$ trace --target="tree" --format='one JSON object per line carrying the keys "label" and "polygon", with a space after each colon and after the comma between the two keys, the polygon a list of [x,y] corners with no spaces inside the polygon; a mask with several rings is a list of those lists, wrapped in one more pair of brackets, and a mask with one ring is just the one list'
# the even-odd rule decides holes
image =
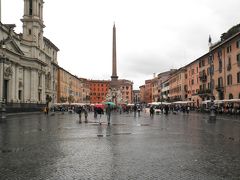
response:
{"label": "tree", "polygon": [[74,102],[74,97],[71,95],[69,95],[68,100],[69,104],[70,104]]}
{"label": "tree", "polygon": [[63,103],[67,102],[67,97],[61,96],[59,100],[60,100],[61,103]]}

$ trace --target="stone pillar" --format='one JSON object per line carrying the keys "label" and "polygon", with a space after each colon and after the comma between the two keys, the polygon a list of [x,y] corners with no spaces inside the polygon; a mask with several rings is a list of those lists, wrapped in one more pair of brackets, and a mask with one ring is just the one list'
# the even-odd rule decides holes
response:
{"label": "stone pillar", "polygon": [[2,101],[3,95],[3,64],[1,61],[0,66],[0,103]]}
{"label": "stone pillar", "polygon": [[112,75],[111,77],[112,81],[119,79],[118,78],[117,73],[117,69],[116,54],[116,30],[115,25],[114,23],[113,30],[113,45],[112,49],[113,47],[112,52]]}
{"label": "stone pillar", "polygon": [[31,93],[30,99],[31,97],[30,101],[34,103],[38,102],[37,101],[37,95],[38,91],[37,82],[38,76],[37,78],[37,73],[36,69],[31,69],[30,74],[30,78],[31,82],[30,85],[31,83],[30,88],[30,95]]}
{"label": "stone pillar", "polygon": [[46,103],[46,88],[45,79],[45,75],[43,72],[42,77],[42,103]]}
{"label": "stone pillar", "polygon": [[12,74],[9,80],[9,101],[12,102],[16,102],[15,93],[16,86],[15,81],[15,64],[12,64],[12,68],[11,66],[12,70]]}
{"label": "stone pillar", "polygon": [[24,88],[23,93],[23,99],[26,104],[26,102],[29,103],[30,99],[30,94],[31,88],[30,90],[31,84],[30,73],[28,68],[24,67],[23,72],[23,82],[24,86],[23,90]]}
{"label": "stone pillar", "polygon": [[18,101],[19,100],[18,96],[19,86],[19,72],[18,65],[15,65],[15,71],[14,69],[15,73],[15,101]]}

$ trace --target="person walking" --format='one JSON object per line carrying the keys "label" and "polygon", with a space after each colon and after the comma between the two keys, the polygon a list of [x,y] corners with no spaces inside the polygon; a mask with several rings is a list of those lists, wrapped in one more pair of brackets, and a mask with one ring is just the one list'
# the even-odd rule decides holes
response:
{"label": "person walking", "polygon": [[109,103],[106,109],[107,118],[108,124],[109,126],[110,124],[111,109],[110,104]]}
{"label": "person walking", "polygon": [[97,114],[99,114],[99,123],[101,126],[101,116],[103,113],[103,109],[100,107],[98,107],[97,110]]}
{"label": "person walking", "polygon": [[82,107],[80,105],[77,110],[77,112],[79,115],[79,123],[82,123],[81,117],[82,115]]}
{"label": "person walking", "polygon": [[153,117],[154,113],[154,109],[152,105],[150,108],[150,116]]}
{"label": "person walking", "polygon": [[88,111],[86,107],[83,109],[84,111],[85,123],[88,123]]}
{"label": "person walking", "polygon": [[169,108],[168,105],[165,105],[165,114],[168,115]]}
{"label": "person walking", "polygon": [[136,104],[134,104],[133,109],[134,113],[134,117],[136,117],[137,108]]}

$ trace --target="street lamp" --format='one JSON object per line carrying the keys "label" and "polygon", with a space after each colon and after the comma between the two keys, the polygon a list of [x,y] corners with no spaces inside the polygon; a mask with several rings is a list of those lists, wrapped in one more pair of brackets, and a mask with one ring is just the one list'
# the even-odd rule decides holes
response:
{"label": "street lamp", "polygon": [[216,122],[216,116],[214,102],[214,97],[213,92],[214,88],[213,85],[214,87],[213,82],[213,70],[214,72],[213,65],[213,58],[211,53],[209,57],[210,59],[210,83],[211,95],[211,99],[210,106],[211,104],[210,111],[209,122]]}
{"label": "street lamp", "polygon": [[[4,91],[4,65],[5,61],[6,57],[5,59],[5,54],[2,54],[4,55],[0,58],[2,65],[3,68],[2,73],[2,97],[0,105],[0,123],[2,123],[6,122],[6,110],[5,106]],[[1,47],[4,51],[5,49],[5,45],[2,45]]]}

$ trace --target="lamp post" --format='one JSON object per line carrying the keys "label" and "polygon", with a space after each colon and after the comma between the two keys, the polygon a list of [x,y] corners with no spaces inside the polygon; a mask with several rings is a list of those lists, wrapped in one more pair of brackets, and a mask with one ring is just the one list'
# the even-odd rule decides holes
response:
{"label": "lamp post", "polygon": [[[5,106],[4,91],[4,68],[5,58],[6,60],[4,53],[3,55],[0,60],[1,60],[2,66],[3,67],[2,70],[3,68],[2,73],[2,85],[1,83],[2,87],[2,97],[0,105],[0,123],[2,123],[6,122],[6,110]],[[2,48],[5,49],[5,45],[2,45]]]}
{"label": "lamp post", "polygon": [[211,104],[210,111],[209,122],[213,123],[216,122],[216,116],[214,103],[214,99],[213,90],[214,90],[213,83],[213,70],[214,72],[213,65],[213,58],[211,53],[209,57],[210,59],[210,83],[211,95],[211,99],[210,106]]}

